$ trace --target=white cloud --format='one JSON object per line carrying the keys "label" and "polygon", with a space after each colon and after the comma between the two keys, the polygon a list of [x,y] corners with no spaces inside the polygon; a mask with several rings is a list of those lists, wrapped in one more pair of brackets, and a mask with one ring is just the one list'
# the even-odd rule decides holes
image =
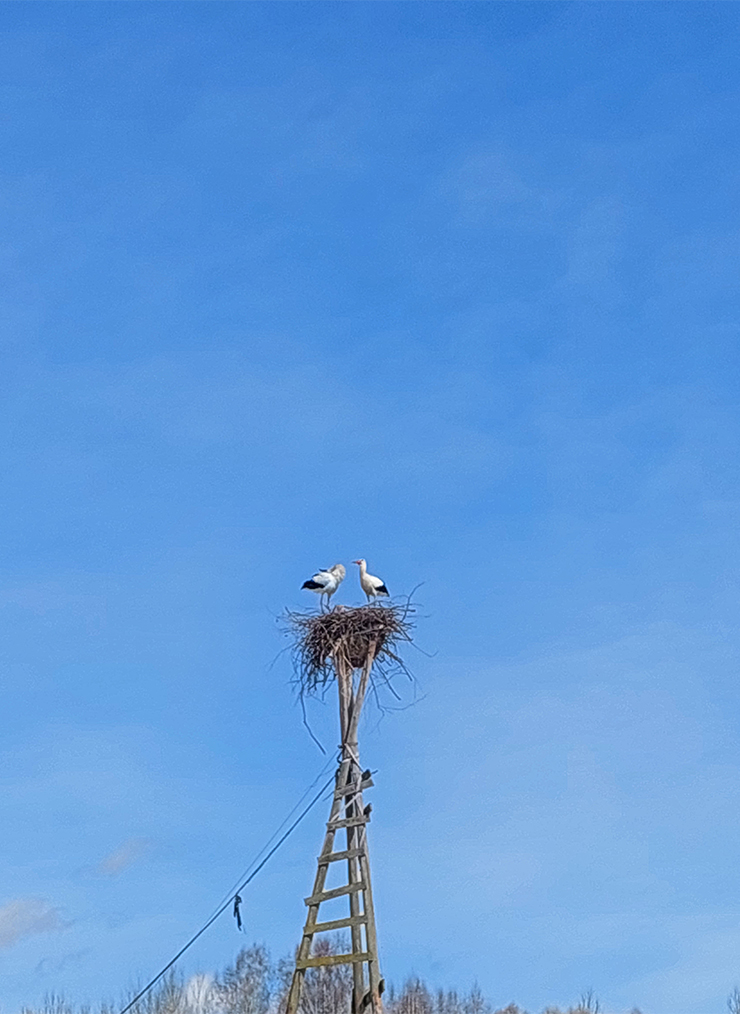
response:
{"label": "white cloud", "polygon": [[125,842],[117,849],[100,861],[96,868],[98,874],[106,876],[116,876],[131,866],[148,850],[150,842],[146,839],[140,838],[134,838]]}
{"label": "white cloud", "polygon": [[23,937],[39,933],[61,930],[65,925],[58,910],[52,907],[42,899],[34,898],[21,898],[9,902],[0,908],[0,949],[11,947]]}

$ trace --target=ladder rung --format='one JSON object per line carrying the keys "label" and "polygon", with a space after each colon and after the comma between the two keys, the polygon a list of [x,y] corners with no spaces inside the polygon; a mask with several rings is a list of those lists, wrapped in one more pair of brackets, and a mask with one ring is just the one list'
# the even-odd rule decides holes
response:
{"label": "ladder rung", "polygon": [[359,782],[354,782],[336,789],[334,793],[334,798],[340,798],[344,796],[354,794],[365,790],[374,786],[372,778]]}
{"label": "ladder rung", "polygon": [[340,919],[318,923],[308,924],[304,930],[304,936],[311,936],[316,933],[327,932],[350,927],[363,925],[367,923],[367,915],[359,915]]}
{"label": "ladder rung", "polygon": [[341,828],[364,825],[369,822],[370,816],[363,815],[331,821],[327,822],[327,829],[334,830]]}
{"label": "ladder rung", "polygon": [[313,895],[304,899],[304,903],[308,906],[318,905],[325,901],[366,890],[364,882],[358,882]]}
{"label": "ladder rung", "polygon": [[364,854],[364,849],[356,848],[347,850],[324,854],[318,857],[318,864],[321,866],[332,862],[357,858]]}
{"label": "ladder rung", "polygon": [[296,960],[296,969],[302,969],[351,963],[367,962],[372,959],[369,953],[360,953],[316,956],[303,959]]}

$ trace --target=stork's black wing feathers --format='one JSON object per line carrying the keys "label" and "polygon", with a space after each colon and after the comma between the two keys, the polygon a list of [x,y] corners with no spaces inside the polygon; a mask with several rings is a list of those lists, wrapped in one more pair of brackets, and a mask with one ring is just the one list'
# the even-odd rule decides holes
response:
{"label": "stork's black wing feathers", "polygon": [[376,588],[376,594],[384,594],[389,596],[389,592],[385,584],[381,584],[380,586]]}
{"label": "stork's black wing feathers", "polygon": [[301,589],[308,589],[312,590],[323,589],[325,585],[311,579],[304,582]]}

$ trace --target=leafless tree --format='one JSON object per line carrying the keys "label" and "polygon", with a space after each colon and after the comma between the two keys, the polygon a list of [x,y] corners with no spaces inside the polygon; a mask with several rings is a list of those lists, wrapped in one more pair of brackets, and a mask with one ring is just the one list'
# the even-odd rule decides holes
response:
{"label": "leafless tree", "polygon": [[254,945],[240,951],[233,964],[227,967],[216,979],[212,989],[213,1003],[219,1014],[269,1014],[274,985],[275,974],[269,954],[263,945]]}
{"label": "leafless tree", "polygon": [[740,1014],[740,989],[736,986],[728,997],[727,1002],[728,1011],[732,1014]]}
{"label": "leafless tree", "polygon": [[132,1009],[133,1014],[185,1014],[182,1010],[184,994],[184,983],[182,977],[173,969],[152,989],[141,998]]}
{"label": "leafless tree", "polygon": [[182,1014],[220,1014],[217,1008],[217,999],[214,978],[210,975],[198,974],[191,977],[187,982],[184,988],[181,1010]]}
{"label": "leafless tree", "polygon": [[[350,1011],[353,983],[351,965],[334,965],[308,969],[305,977],[299,1010],[303,1014],[346,1014]],[[314,955],[325,956],[345,952],[349,946],[343,939],[326,937],[317,941],[314,946]]]}
{"label": "leafless tree", "polygon": [[582,995],[576,1007],[568,1007],[567,1011],[563,1012],[560,1008],[548,1006],[542,1014],[600,1014],[601,1010],[601,1006],[593,991],[590,989]]}
{"label": "leafless tree", "polygon": [[461,1001],[456,991],[446,991],[440,988],[436,993],[434,1006],[435,1010],[435,1014],[461,1014],[461,1010],[462,1006]]}
{"label": "leafless tree", "polygon": [[74,1008],[60,995],[53,992],[45,995],[44,1000],[41,1007],[35,1010],[26,1007],[22,1008],[21,1014],[75,1014]]}
{"label": "leafless tree", "polygon": [[400,993],[396,993],[394,989],[390,991],[387,1003],[389,1014],[435,1014],[435,1002],[426,985],[417,977],[412,977],[406,981]]}
{"label": "leafless tree", "polygon": [[[173,970],[136,1004],[133,1014],[283,1014],[295,963],[295,957],[273,962],[264,945],[253,945],[242,950],[230,965],[217,975],[195,975],[186,980]],[[514,1003],[494,1010],[476,983],[467,993],[441,989],[433,992],[419,976],[411,976],[400,989],[390,986],[384,996],[386,1014],[528,1014]],[[351,1014],[352,971],[349,965],[329,965],[307,970],[298,1014]],[[38,1008],[23,1008],[21,1014],[91,1014],[90,1009],[71,1005],[59,995],[49,994]],[[577,1005],[563,1010],[555,1006],[548,1007],[542,1014],[601,1014],[601,1004],[591,989],[582,994]],[[316,956],[346,953],[350,943],[340,935],[317,940],[313,951]],[[740,988],[735,987],[727,1002],[728,1014],[740,1014]],[[96,1006],[96,1014],[118,1014],[122,1004]],[[635,1007],[630,1014],[641,1014]]]}
{"label": "leafless tree", "polygon": [[581,995],[578,1006],[575,1010],[580,1014],[581,1011],[591,1014],[600,1014],[601,1010],[601,1006],[599,1001],[595,995],[593,989],[589,989]]}

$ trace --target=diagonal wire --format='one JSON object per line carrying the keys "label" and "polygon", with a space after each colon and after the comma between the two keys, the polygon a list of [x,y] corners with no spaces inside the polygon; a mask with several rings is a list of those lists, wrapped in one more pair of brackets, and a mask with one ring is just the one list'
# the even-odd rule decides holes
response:
{"label": "diagonal wire", "polygon": [[258,861],[287,824],[317,783],[335,762],[331,757],[307,787],[303,793],[281,823],[243,871],[227,894],[222,897],[217,906],[217,910],[221,910],[219,906],[232,900],[240,885],[253,867]]}
{"label": "diagonal wire", "polygon": [[119,1014],[126,1014],[166,973],[192,945],[213,923],[227,908],[234,899],[237,894],[249,884],[320,799],[336,779],[333,774],[267,853],[259,863],[246,878],[206,922],[187,942],[178,952],[142,990],[121,1010]]}

